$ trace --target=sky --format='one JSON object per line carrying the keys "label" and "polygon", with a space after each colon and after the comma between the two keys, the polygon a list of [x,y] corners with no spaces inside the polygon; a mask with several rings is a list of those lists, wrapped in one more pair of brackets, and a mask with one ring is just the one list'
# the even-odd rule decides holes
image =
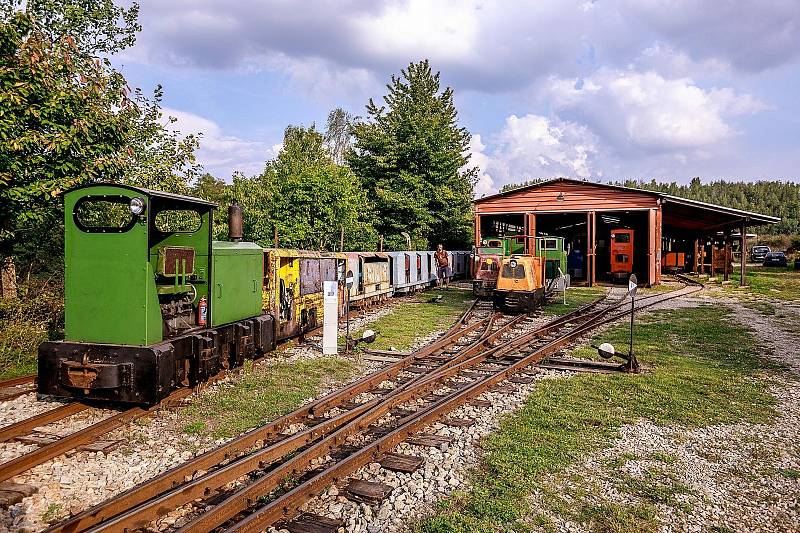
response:
{"label": "sky", "polygon": [[684,183],[693,178],[739,180],[772,179],[800,181],[800,0],[578,0],[493,1],[395,0],[292,1],[286,0],[139,0],[142,30],[135,45],[112,58],[131,84],[149,91],[158,83],[165,88],[164,106],[183,133],[202,133],[199,161],[215,176],[229,181],[234,171],[255,175],[280,148],[284,128],[290,124],[324,127],[328,112],[337,106],[363,117],[368,99],[382,100],[389,78],[413,61],[428,58],[446,86],[453,87],[460,123],[472,133],[470,165],[481,168],[475,196],[492,193],[506,183],[563,176],[591,180],[654,179]]}

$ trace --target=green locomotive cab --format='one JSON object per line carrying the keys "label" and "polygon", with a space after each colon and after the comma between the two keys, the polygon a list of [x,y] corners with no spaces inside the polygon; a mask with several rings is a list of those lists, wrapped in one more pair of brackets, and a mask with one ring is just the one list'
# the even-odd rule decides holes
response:
{"label": "green locomotive cab", "polygon": [[545,280],[552,280],[559,277],[559,267],[564,275],[567,270],[567,252],[565,244],[565,240],[563,237],[547,236],[541,236],[536,238],[536,248],[535,255],[545,258]]}
{"label": "green locomotive cab", "polygon": [[65,266],[65,340],[45,343],[39,349],[38,392],[61,397],[105,400],[152,405],[167,396],[175,387],[193,385],[261,350],[271,350],[275,333],[271,316],[261,316],[262,250],[255,243],[211,241],[214,204],[197,198],[114,184],[92,184],[67,191],[64,196]]}

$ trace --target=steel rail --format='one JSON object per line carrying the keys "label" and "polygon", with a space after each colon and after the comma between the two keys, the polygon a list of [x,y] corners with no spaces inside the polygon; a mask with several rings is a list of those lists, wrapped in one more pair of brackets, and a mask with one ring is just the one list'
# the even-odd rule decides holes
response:
{"label": "steel rail", "polygon": [[365,430],[372,424],[384,416],[392,409],[411,400],[422,396],[431,390],[442,386],[441,382],[483,361],[491,355],[496,355],[501,348],[507,352],[516,349],[522,340],[529,340],[538,335],[543,335],[555,328],[569,323],[564,317],[559,317],[544,326],[492,349],[486,350],[456,365],[424,376],[422,381],[415,384],[414,388],[406,388],[383,400],[367,412],[317,443],[273,469],[252,483],[235,492],[218,505],[185,526],[179,531],[207,531],[217,527],[251,505],[262,495],[271,492],[288,476],[299,472],[308,467],[314,459],[323,456],[335,448],[343,444],[348,436]]}
{"label": "steel rail", "polygon": [[[293,516],[304,502],[320,493],[329,485],[338,481],[391,449],[416,431],[436,420],[456,407],[479,395],[492,386],[506,379],[512,375],[556,352],[580,336],[612,319],[590,320],[541,347],[534,350],[518,361],[486,378],[480,380],[443,398],[434,404],[424,407],[422,412],[411,415],[397,428],[337,463],[316,476],[262,507],[225,531],[229,533],[256,531],[272,524],[276,521]],[[640,308],[649,307],[658,303],[700,290],[694,287],[689,291],[673,291],[677,293],[646,304]],[[192,527],[207,525],[211,523],[201,519],[215,511],[216,507],[184,527],[179,531],[190,531]],[[630,312],[623,312],[614,316],[624,316]],[[250,500],[248,504],[253,505],[256,500]],[[445,372],[452,372],[452,368]]]}
{"label": "steel rail", "polygon": [[[421,396],[437,385],[433,383],[426,383],[421,386],[417,385],[412,394],[406,391],[414,385],[413,381],[400,385],[385,397],[368,403],[317,426],[297,433],[268,447],[244,457],[222,468],[150,500],[129,512],[101,524],[94,531],[111,531],[140,528],[155,520],[167,510],[175,509],[186,503],[209,494],[233,480],[274,461],[310,443],[342,425],[370,411],[369,419],[360,420],[358,425],[351,425],[348,434],[360,431],[398,405],[407,401],[413,396]],[[485,332],[479,339],[461,350],[462,355],[471,355],[481,350],[485,342],[508,330],[526,317],[522,315],[510,321],[488,337]],[[304,452],[304,458],[315,455]],[[338,433],[340,438],[344,438],[343,433]],[[441,366],[433,371],[437,372],[441,370]],[[422,379],[428,374],[424,374],[418,379]],[[562,316],[555,321],[562,321]]]}
{"label": "steel rail", "polygon": [[32,383],[36,380],[37,376],[36,374],[29,374],[31,375],[22,376],[1,381],[0,382],[0,388],[17,386],[29,383]]}
{"label": "steel rail", "polygon": [[3,402],[11,400],[23,395],[36,392],[36,388],[32,387],[30,388],[22,389],[0,396],[0,402]]}
{"label": "steel rail", "polygon": [[187,476],[191,477],[200,470],[207,470],[250,449],[260,441],[268,440],[293,423],[300,422],[342,404],[361,393],[376,387],[382,382],[393,377],[416,361],[457,344],[458,340],[470,334],[489,322],[491,316],[459,330],[476,309],[477,300],[445,334],[431,344],[406,357],[362,378],[342,389],[333,392],[266,425],[243,434],[227,444],[203,454],[123,493],[74,516],[69,519],[50,528],[50,532],[58,531],[71,532],[84,530],[120,514],[182,483]]}
{"label": "steel rail", "polygon": [[[147,409],[136,407],[130,408],[80,430],[63,437],[38,449],[1,464],[0,465],[0,482],[6,481],[15,476],[79,446],[91,442],[117,428],[140,417],[153,415],[161,406],[157,405]],[[178,389],[164,400],[175,400],[192,394],[192,389]]]}
{"label": "steel rail", "polygon": [[89,406],[78,402],[65,404],[35,416],[0,428],[0,442],[6,442],[16,437],[30,433],[34,428],[48,424],[68,417],[83,411],[89,408]]}

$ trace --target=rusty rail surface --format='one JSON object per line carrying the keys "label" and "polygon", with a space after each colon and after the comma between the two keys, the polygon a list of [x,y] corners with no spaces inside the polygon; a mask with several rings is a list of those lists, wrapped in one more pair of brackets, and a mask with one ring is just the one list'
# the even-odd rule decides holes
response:
{"label": "rusty rail surface", "polygon": [[32,383],[36,380],[37,376],[36,374],[28,375],[1,381],[0,382],[0,388],[17,386],[25,384]]}
{"label": "rusty rail surface", "polygon": [[8,401],[25,394],[31,393],[36,391],[36,387],[32,386],[27,388],[16,388],[21,385],[34,384],[36,380],[37,376],[34,374],[0,381],[0,391],[4,391],[0,397],[0,401]]}
{"label": "rusty rail surface", "polygon": [[[459,340],[479,330],[482,326],[488,330],[493,317],[488,317],[460,329],[475,312],[477,301],[462,315],[450,329],[437,340],[414,353],[364,377],[348,385],[275,420],[267,425],[254,429],[215,449],[201,455],[121,494],[113,499],[101,503],[49,529],[48,531],[81,531],[126,511],[184,482],[185,478],[193,476],[196,472],[209,469],[250,450],[260,441],[269,441],[290,425],[304,420],[343,404],[357,395],[375,388],[384,381],[393,377],[416,362],[456,345]],[[286,443],[282,448],[300,445],[309,437],[319,438],[321,430],[328,430],[347,421],[346,416],[316,425],[313,432],[308,432]]]}
{"label": "rusty rail surface", "polygon": [[[338,441],[353,433],[360,431],[393,408],[413,397],[418,397],[439,385],[427,379],[425,374],[416,380],[399,385],[386,397],[367,403],[319,425],[300,432],[215,471],[151,500],[128,512],[98,526],[94,531],[112,531],[144,527],[165,512],[211,492],[265,464],[269,464],[345,423],[349,423],[357,417],[361,417],[356,425],[350,424],[311,448],[302,452],[301,456],[281,465],[278,471],[273,471],[269,475],[273,485],[289,470],[305,459],[320,455],[316,452]],[[520,316],[506,324],[490,335],[484,334],[474,342],[459,351],[461,360],[480,352],[487,343],[523,320],[526,316]],[[204,529],[205,524],[197,524],[195,528]],[[552,322],[559,323],[566,319],[562,317]],[[417,386],[413,381],[425,382]],[[419,354],[418,359],[423,358],[425,354]],[[453,359],[445,363],[454,364]],[[61,530],[78,530],[74,528]]]}
{"label": "rusty rail surface", "polygon": [[5,442],[19,436],[28,434],[35,428],[41,426],[66,418],[89,408],[88,405],[77,403],[69,403],[44,412],[35,416],[0,428],[0,442]]}
{"label": "rusty rail surface", "polygon": [[[320,493],[329,485],[338,481],[388,451],[419,429],[435,421],[445,413],[481,394],[491,387],[514,374],[556,352],[586,333],[602,325],[629,314],[629,312],[611,313],[625,302],[620,302],[596,313],[589,313],[590,318],[564,334],[527,354],[519,360],[483,379],[478,380],[464,388],[456,389],[448,395],[400,421],[398,427],[335,464],[316,476],[262,507],[233,526],[227,531],[254,531],[293,516],[304,502]],[[270,492],[288,475],[296,472],[301,463],[311,464],[298,456],[291,460],[295,465],[283,465],[236,492],[221,503],[183,527],[180,531],[207,530],[218,527],[255,504],[258,498]],[[485,352],[429,377],[428,384],[440,381],[487,358],[489,354]],[[658,295],[650,301],[637,306],[637,311],[670,299],[695,292],[703,287],[689,287],[662,295]],[[493,359],[504,358],[525,343],[516,339],[507,343],[508,348],[504,350],[491,349]],[[328,452],[337,445],[335,441],[329,445]],[[525,334],[526,340],[530,340],[533,335]],[[560,324],[549,324],[551,330]],[[561,327],[567,323],[562,320]]]}

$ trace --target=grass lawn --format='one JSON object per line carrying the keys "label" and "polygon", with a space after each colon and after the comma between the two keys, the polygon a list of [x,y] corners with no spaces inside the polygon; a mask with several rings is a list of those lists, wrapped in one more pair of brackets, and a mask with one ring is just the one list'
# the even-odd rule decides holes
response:
{"label": "grass lawn", "polygon": [[[619,428],[643,418],[659,425],[703,426],[741,421],[768,422],[776,416],[774,398],[767,391],[770,382],[769,371],[778,367],[758,357],[753,337],[732,322],[726,309],[714,307],[661,311],[646,315],[637,323],[635,350],[646,371],[640,375],[603,375],[581,374],[567,378],[542,381],[520,410],[504,419],[499,429],[480,443],[485,453],[481,466],[473,472],[471,492],[458,493],[441,503],[435,514],[414,526],[422,532],[523,531],[536,524],[547,529],[549,519],[526,503],[535,489],[545,494],[548,510],[575,521],[589,531],[642,531],[654,529],[656,504],[674,501],[686,488],[674,480],[629,479],[621,475],[615,481],[630,494],[638,495],[640,503],[628,506],[623,504],[597,505],[579,497],[566,501],[558,494],[548,494],[542,477],[557,474],[591,453],[608,447],[619,434]],[[606,341],[622,347],[628,342],[626,325],[619,325],[593,339],[595,343]],[[587,346],[575,351],[578,356],[594,355],[594,349]]]}
{"label": "grass lawn", "polygon": [[230,384],[226,384],[211,392],[202,395],[184,412],[187,419],[184,430],[188,434],[209,434],[216,438],[235,436],[247,430],[264,424],[299,407],[306,399],[315,395],[329,380],[340,381],[348,377],[355,371],[355,364],[351,361],[335,357],[325,357],[311,360],[302,360],[289,363],[279,361],[272,364],[254,366],[250,360],[246,362],[241,378]]}
{"label": "grass lawn", "polygon": [[0,380],[5,380],[37,373],[37,365],[36,354],[27,353],[25,354],[13,353],[9,354],[5,353],[0,353]]}
{"label": "grass lawn", "polygon": [[[369,324],[368,328],[378,332],[375,342],[367,346],[363,344],[358,348],[368,347],[374,349],[387,350],[393,348],[401,351],[408,350],[418,338],[426,336],[434,332],[448,329],[463,313],[473,300],[472,292],[458,289],[445,289],[441,290],[432,290],[417,294],[396,304],[390,313]],[[434,303],[430,301],[441,294],[441,301]],[[360,331],[350,333],[353,337],[357,337]]]}
{"label": "grass lawn", "polygon": [[704,282],[713,287],[718,285],[727,293],[734,295],[752,295],[783,300],[800,300],[800,271],[796,271],[791,268],[752,267],[747,270],[747,278],[748,288],[744,289],[738,288],[740,278],[738,271],[730,276],[731,283],[727,285],[721,285],[722,275],[718,274],[715,282]]}
{"label": "grass lawn", "polygon": [[593,287],[572,287],[567,290],[566,295],[566,306],[563,302],[564,300],[560,294],[543,308],[542,312],[546,316],[562,315],[574,310],[604,295],[607,289],[604,287],[597,286]]}

